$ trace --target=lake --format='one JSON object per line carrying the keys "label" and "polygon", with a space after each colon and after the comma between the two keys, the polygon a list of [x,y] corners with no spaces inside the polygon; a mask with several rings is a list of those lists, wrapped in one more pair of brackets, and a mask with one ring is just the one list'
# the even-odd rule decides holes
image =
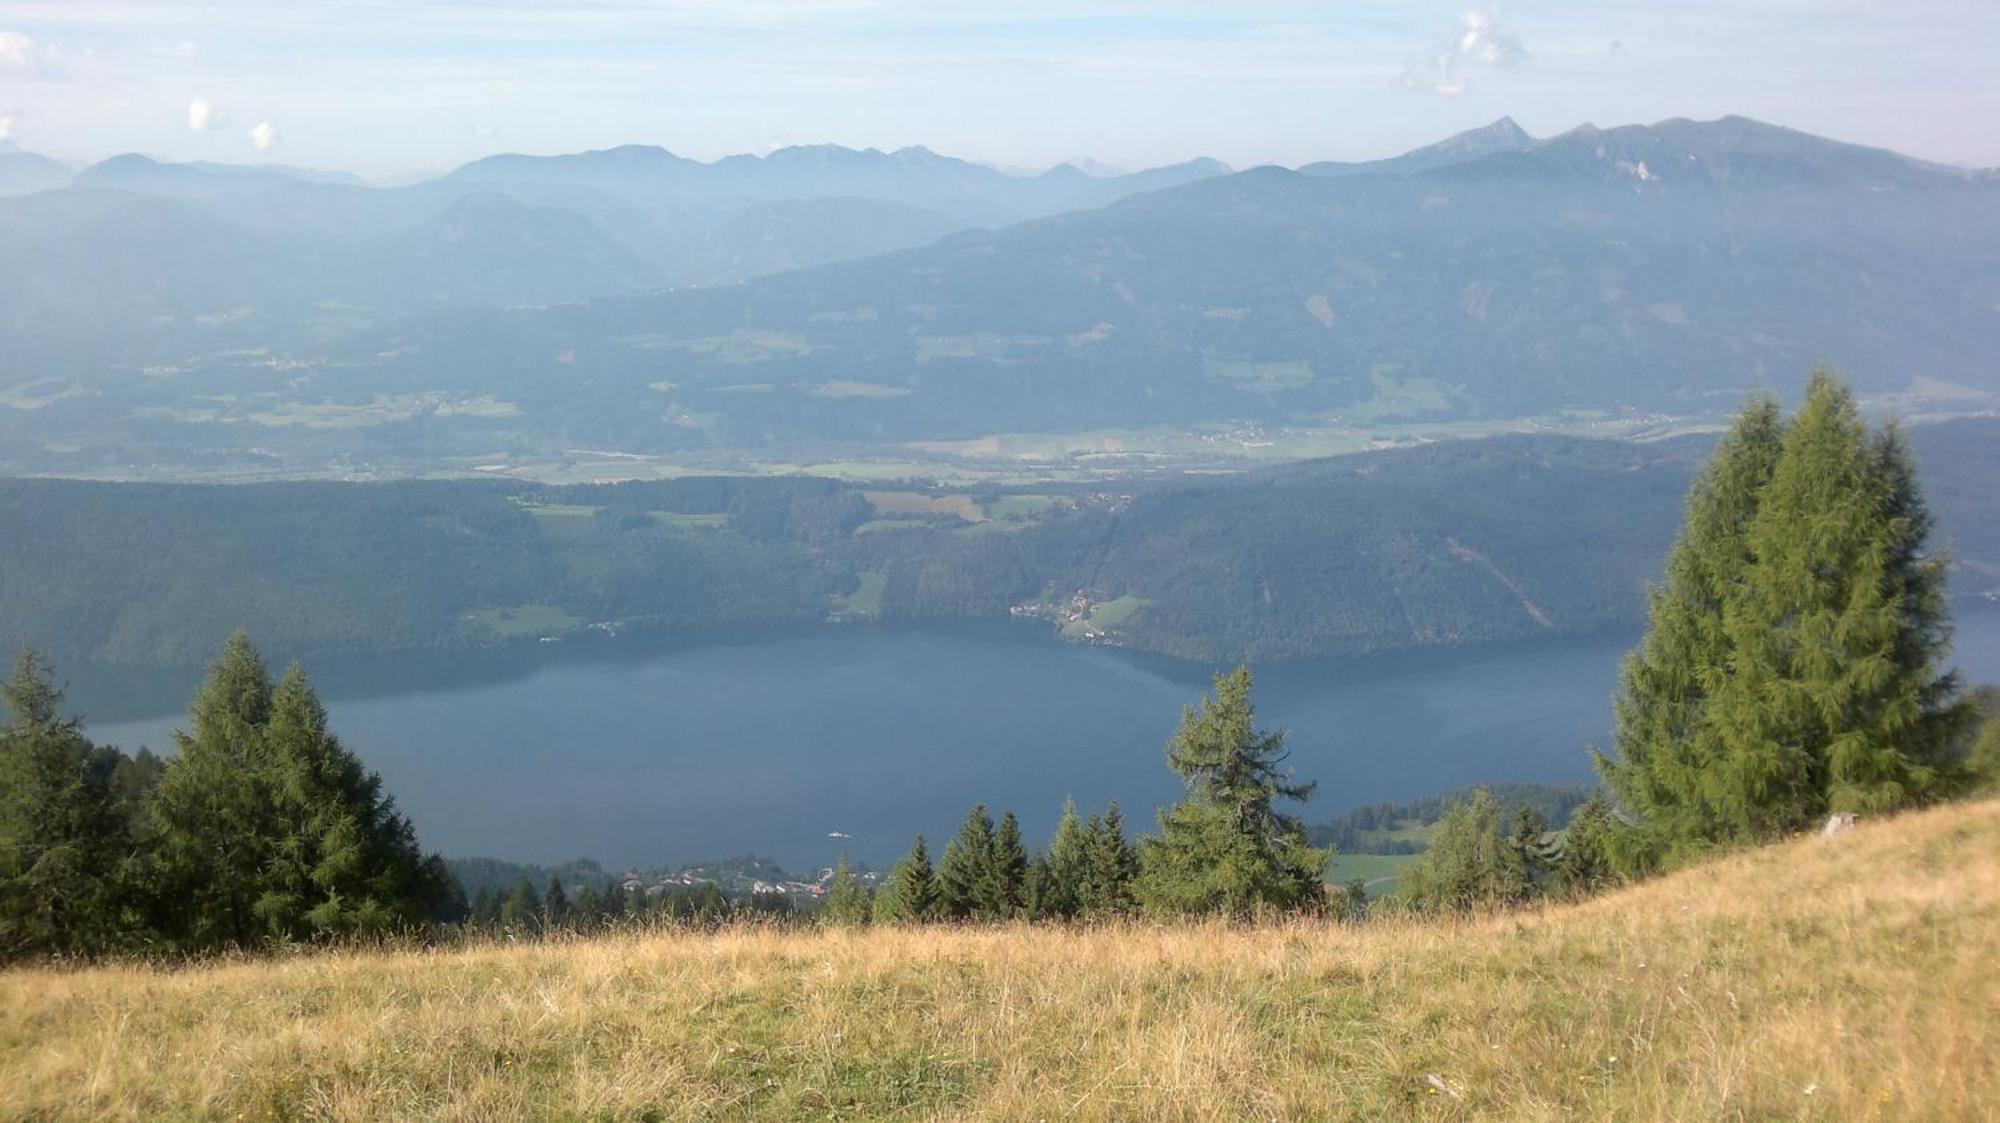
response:
{"label": "lake", "polygon": [[[625,639],[547,647],[328,662],[311,668],[341,739],[378,770],[430,849],[544,863],[588,854],[609,866],[666,865],[754,852],[798,871],[829,863],[844,849],[858,860],[886,865],[921,831],[939,848],[974,802],[1019,812],[1030,839],[1045,842],[1068,794],[1087,812],[1115,797],[1134,826],[1150,827],[1152,809],[1179,795],[1162,753],[1183,708],[1206,690],[1209,668],[1112,650],[1058,645],[1037,627],[972,625],[942,629],[846,627],[671,644]],[[1260,724],[1287,727],[1296,771],[1321,783],[1305,817],[1324,819],[1359,804],[1424,796],[1480,781],[1588,781],[1587,746],[1607,743],[1618,662],[1634,637],[1618,636],[1510,648],[1273,665],[1258,670]],[[166,747],[199,674],[71,668],[70,700],[98,739],[126,747]],[[2000,611],[1960,609],[1958,661],[1973,681],[2000,681]]]}

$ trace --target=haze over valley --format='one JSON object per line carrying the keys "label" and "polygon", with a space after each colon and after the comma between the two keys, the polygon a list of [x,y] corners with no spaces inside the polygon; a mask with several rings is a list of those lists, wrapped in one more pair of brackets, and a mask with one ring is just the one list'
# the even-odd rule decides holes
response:
{"label": "haze over valley", "polygon": [[875,478],[1091,479],[1155,468],[1213,468],[1512,429],[1637,437],[1717,425],[1753,390],[1787,391],[1815,360],[1835,361],[1866,397],[1909,418],[1990,413],[2000,390],[2000,178],[1732,117],[1529,136],[1509,119],[1388,160],[1234,171],[1210,159],[1103,179],[1067,166],[1025,177],[914,148],[887,153],[820,146],[701,163],[642,145],[560,157],[490,157],[413,187],[373,188],[336,174],[114,158],[70,174],[19,151],[0,156],[12,196],[0,203],[0,466],[17,474],[221,480],[499,474],[549,481],[773,470]]}

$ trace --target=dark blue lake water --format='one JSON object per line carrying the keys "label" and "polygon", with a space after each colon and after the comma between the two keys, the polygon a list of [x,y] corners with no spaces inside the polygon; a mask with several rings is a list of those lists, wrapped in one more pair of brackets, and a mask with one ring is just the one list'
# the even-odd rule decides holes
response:
{"label": "dark blue lake water", "polygon": [[[892,861],[919,831],[941,843],[975,801],[1018,811],[1031,838],[1046,839],[1068,794],[1087,810],[1115,797],[1139,825],[1179,792],[1162,754],[1182,708],[1203,693],[1209,668],[1053,643],[1041,631],[985,626],[936,630],[837,628],[672,647],[626,640],[538,649],[399,657],[312,667],[340,737],[378,770],[429,846],[447,853],[547,862],[588,854],[610,865],[675,863],[755,851],[801,869],[829,862],[843,849],[869,863]],[[1617,666],[1631,636],[1503,649],[1262,667],[1256,692],[1263,724],[1288,728],[1297,771],[1321,782],[1307,818],[1324,818],[1360,803],[1427,795],[1477,781],[1581,781],[1590,777],[1586,747],[1607,741]],[[198,676],[196,672],[129,674],[83,669],[71,675],[71,699],[102,741],[165,748]],[[1960,612],[1959,661],[1974,681],[2000,681],[2000,611]]]}

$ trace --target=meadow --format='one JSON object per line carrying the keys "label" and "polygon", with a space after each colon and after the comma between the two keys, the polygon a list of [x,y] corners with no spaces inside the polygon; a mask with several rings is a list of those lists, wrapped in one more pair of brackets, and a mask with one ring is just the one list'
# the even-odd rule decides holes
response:
{"label": "meadow", "polygon": [[1738,855],[1586,902],[1465,919],[1167,926],[661,930],[566,942],[327,952],[178,966],[35,967],[0,973],[0,1115],[9,1118],[671,1119],[872,1118],[1969,1120],[2000,1117],[2000,1062],[1990,1038],[2000,1007],[2000,801],[1950,806]]}

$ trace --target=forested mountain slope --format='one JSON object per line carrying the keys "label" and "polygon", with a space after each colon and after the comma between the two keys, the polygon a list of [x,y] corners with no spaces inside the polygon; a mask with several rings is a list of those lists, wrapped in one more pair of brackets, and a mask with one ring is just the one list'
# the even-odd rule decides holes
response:
{"label": "forested mountain slope", "polygon": [[[1158,480],[1115,487],[873,490],[829,480],[717,478],[554,488],[512,481],[413,481],[387,484],[157,485],[0,480],[0,638],[37,642],[59,656],[133,663],[198,663],[235,627],[247,627],[277,656],[467,645],[637,628],[674,631],[847,619],[937,620],[1041,615],[1072,637],[1203,659],[1282,658],[1532,639],[1636,626],[1707,438],[1641,444],[1548,437],[1503,437],[1309,462],[1237,477]],[[2000,590],[2000,508],[1988,483],[2000,469],[2000,421],[1966,421],[1918,427],[1912,434],[1961,597]]]}

